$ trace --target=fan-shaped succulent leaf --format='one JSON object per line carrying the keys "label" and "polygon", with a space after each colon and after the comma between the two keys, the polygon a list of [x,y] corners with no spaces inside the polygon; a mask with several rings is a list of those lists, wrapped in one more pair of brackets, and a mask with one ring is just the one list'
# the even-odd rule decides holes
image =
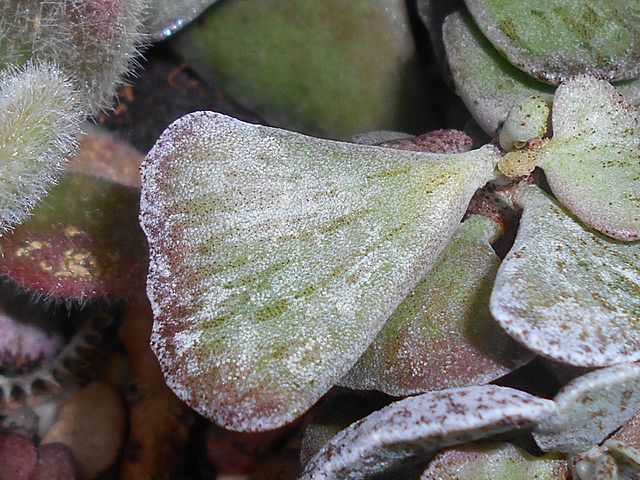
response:
{"label": "fan-shaped succulent leaf", "polygon": [[524,209],[515,243],[499,268],[491,299],[491,313],[507,332],[532,350],[556,360],[578,366],[602,366],[640,359],[640,327],[637,321],[640,310],[640,266],[637,261],[640,250],[640,243],[619,242],[587,229],[538,188],[530,186],[519,191],[517,199]]}
{"label": "fan-shaped succulent leaf", "polygon": [[553,98],[554,87],[540,82],[509,64],[481,33],[469,17],[459,12],[447,16],[443,29],[443,33],[447,56],[457,91],[474,118],[485,132],[491,135],[495,134],[514,104],[521,99],[531,96],[538,96],[549,102]]}
{"label": "fan-shaped succulent leaf", "polygon": [[640,407],[640,364],[629,363],[617,365],[594,371],[577,378],[565,386],[554,398],[557,408],[554,413],[538,424],[534,432],[534,438],[543,451],[558,451],[572,453],[578,453],[600,443],[613,431],[629,420]]}
{"label": "fan-shaped succulent leaf", "polygon": [[149,291],[156,319],[152,341],[170,386],[194,408],[230,429],[267,430],[288,422],[307,409],[356,362],[398,304],[431,265],[458,224],[474,191],[491,177],[498,152],[492,147],[457,155],[438,155],[319,140],[290,132],[247,124],[211,112],[201,112],[181,118],[162,135],[143,166],[142,223],[151,244]]}
{"label": "fan-shaped succulent leaf", "polygon": [[147,27],[153,41],[162,40],[167,38],[193,20],[212,4],[216,3],[217,0],[150,0]]}
{"label": "fan-shaped succulent leaf", "polygon": [[579,76],[565,83],[558,88],[554,101],[553,116],[553,138],[539,152],[539,163],[544,170],[551,188],[560,201],[587,224],[608,235],[621,240],[635,240],[640,238],[640,115],[632,106],[628,105],[614,87],[604,81],[585,76]]}
{"label": "fan-shaped succulent leaf", "polygon": [[20,0],[7,0],[0,3],[0,67],[15,64],[22,64],[31,58],[41,61],[50,61],[57,64],[76,81],[76,86],[83,94],[83,103],[91,110],[96,110],[115,93],[114,86],[131,67],[141,39],[141,23],[145,2],[141,0],[41,0],[24,1]]}
{"label": "fan-shaped succulent leaf", "polygon": [[555,409],[552,401],[540,399],[513,389],[491,385],[431,392],[396,402],[352,425],[335,436],[307,465],[300,480],[329,480],[365,478],[399,465],[410,464],[441,448],[482,438],[495,434],[508,431],[540,421]]}
{"label": "fan-shaped succulent leaf", "polygon": [[489,444],[448,449],[436,456],[422,476],[420,480],[566,480],[568,473],[568,469],[566,461],[554,455],[549,454],[537,457],[509,443],[502,444]]}
{"label": "fan-shaped succulent leaf", "polygon": [[69,297],[80,297],[102,295],[126,296],[131,292],[144,287],[147,266],[146,255],[146,242],[137,220],[138,190],[80,174],[69,174],[58,184],[34,211],[32,216],[12,232],[0,238],[0,248],[3,253],[3,260],[0,264],[0,272],[22,287],[52,296]]}
{"label": "fan-shaped succulent leaf", "polygon": [[464,0],[480,28],[495,46],[500,51],[515,65],[532,75],[545,81],[556,84],[578,74],[590,74],[610,80],[625,80],[640,76],[640,3],[634,0],[622,2],[593,2],[589,0],[547,0],[543,2],[528,0]]}
{"label": "fan-shaped succulent leaf", "polygon": [[422,279],[391,316],[376,339],[357,363],[340,383],[351,388],[366,390],[378,390],[398,396],[433,390],[484,384],[509,372],[535,356],[519,346],[495,323],[489,312],[489,299],[493,283],[500,261],[489,243],[499,232],[499,227],[492,221],[482,216],[472,216],[461,225],[426,277]]}
{"label": "fan-shaped succulent leaf", "polygon": [[0,231],[7,230],[9,226],[23,220],[33,206],[54,182],[66,158],[76,147],[75,135],[79,130],[78,126],[82,113],[73,100],[74,91],[69,82],[56,67],[49,64],[30,64],[23,68],[0,71]]}
{"label": "fan-shaped succulent leaf", "polygon": [[499,138],[500,144],[503,149],[510,151],[516,148],[520,148],[530,141],[535,139],[539,139],[546,136],[547,131],[550,124],[550,107],[546,100],[539,96],[531,96],[514,103],[500,131]]}
{"label": "fan-shaped succulent leaf", "polygon": [[[491,44],[478,29],[469,17],[460,13],[455,13],[446,17],[443,32],[448,60],[457,91],[474,118],[485,132],[491,135],[495,134],[514,104],[525,97],[538,96],[550,104],[552,100],[555,87],[541,82],[521,71],[509,63]],[[620,81],[616,86],[631,104],[640,104],[640,80]]]}

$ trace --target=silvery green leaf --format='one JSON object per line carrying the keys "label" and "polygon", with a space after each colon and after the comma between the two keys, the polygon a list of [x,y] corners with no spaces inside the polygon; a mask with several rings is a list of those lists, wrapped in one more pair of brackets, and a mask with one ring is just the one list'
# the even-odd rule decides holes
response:
{"label": "silvery green leaf", "polygon": [[640,364],[628,363],[600,369],[577,378],[561,389],[554,399],[557,407],[556,411],[538,424],[533,434],[537,444],[545,451],[557,451],[577,454],[599,444],[611,433],[631,418],[640,408]]}
{"label": "silvery green leaf", "polygon": [[407,395],[425,391],[484,384],[504,375],[533,358],[534,354],[522,348],[495,323],[489,312],[489,299],[493,283],[500,261],[489,242],[500,233],[497,224],[485,217],[474,215],[463,223],[439,257],[431,270],[408,295],[389,319],[372,344],[351,370],[341,381],[341,385],[360,390],[379,390],[394,396]]}
{"label": "silvery green leaf", "polygon": [[555,409],[554,403],[510,388],[489,385],[432,392],[398,401],[368,416],[337,434],[306,466],[300,480],[352,480],[366,478],[401,465],[408,466],[418,462],[439,449],[527,426],[540,421]]}
{"label": "silvery green leaf", "polygon": [[572,456],[570,463],[573,476],[576,480],[623,480],[619,475],[619,470],[618,465],[612,455],[604,449],[596,446],[584,452]]}
{"label": "silvery green leaf", "polygon": [[162,135],[144,163],[141,219],[151,247],[148,292],[156,315],[152,343],[170,387],[193,408],[228,428],[239,430],[267,430],[286,424],[307,410],[355,363],[399,303],[429,269],[456,228],[475,190],[491,178],[499,156],[494,146],[458,155],[437,155],[321,140],[277,129],[247,124],[215,113],[201,111],[179,119]]}
{"label": "silvery green leaf", "polygon": [[543,168],[552,191],[563,204],[588,225],[612,237],[622,240],[637,240],[640,236],[640,114],[607,82],[586,76],[579,76],[562,84],[556,92],[552,114],[553,138],[538,153],[539,165]]}
{"label": "silvery green leaf", "polygon": [[192,21],[207,8],[218,0],[151,0],[149,3],[149,11],[147,15],[147,28],[150,33],[152,40],[157,41],[165,39],[169,37]]}
{"label": "silvery green leaf", "polygon": [[508,58],[510,62],[531,75],[547,82],[556,84],[578,74],[591,74],[611,81],[632,79],[640,76],[640,4],[637,0],[606,2],[595,2],[588,0],[464,0],[480,28],[498,50]]}
{"label": "silvery green leaf", "polygon": [[530,186],[521,188],[516,200],[524,209],[515,242],[498,271],[490,303],[492,315],[508,333],[533,351],[562,362],[577,366],[594,367],[636,360],[640,358],[640,327],[637,320],[640,309],[640,266],[637,259],[640,254],[640,243],[619,242],[586,228],[552,199],[536,187]]}

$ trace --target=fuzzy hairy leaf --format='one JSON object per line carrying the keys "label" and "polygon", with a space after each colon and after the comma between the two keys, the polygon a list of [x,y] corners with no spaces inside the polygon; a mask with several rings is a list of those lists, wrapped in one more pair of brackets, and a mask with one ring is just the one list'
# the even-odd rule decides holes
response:
{"label": "fuzzy hairy leaf", "polygon": [[552,119],[554,136],[538,153],[539,164],[544,170],[551,189],[558,199],[585,223],[609,236],[622,240],[636,240],[640,238],[640,114],[607,82],[586,76],[579,76],[561,85],[555,95]]}
{"label": "fuzzy hairy leaf", "polygon": [[79,124],[82,113],[73,100],[74,91],[68,79],[53,65],[28,63],[25,67],[0,71],[0,232],[23,220],[29,211],[54,183],[66,159],[76,148],[75,134],[79,131]]}
{"label": "fuzzy hairy leaf", "polygon": [[115,92],[115,85],[121,82],[123,75],[130,70],[142,38],[141,22],[146,2],[141,0],[5,0],[0,3],[0,68],[13,64],[20,65],[31,59],[56,63],[75,81],[74,85],[82,94],[83,105],[92,113],[102,108]]}
{"label": "fuzzy hairy leaf", "polygon": [[568,473],[567,462],[558,456],[548,454],[540,457],[536,457],[510,443],[498,444],[472,445],[449,449],[436,456],[422,476],[420,480],[566,480]]}
{"label": "fuzzy hairy leaf", "polygon": [[500,261],[489,243],[498,233],[499,227],[492,221],[482,216],[472,216],[459,228],[430,271],[407,296],[389,319],[372,344],[346,376],[339,383],[352,389],[379,390],[394,396],[407,395],[426,391],[483,384],[508,373],[529,360],[535,355],[518,346],[494,321],[489,312],[489,296]]}
{"label": "fuzzy hairy leaf", "polygon": [[553,411],[554,405],[552,401],[540,399],[513,389],[490,385],[432,392],[404,399],[366,417],[336,435],[305,467],[301,480],[342,480],[367,478],[377,473],[402,465],[410,465],[441,448],[471,441],[532,424],[541,420]]}
{"label": "fuzzy hairy leaf", "polygon": [[640,364],[628,363],[600,369],[577,378],[565,386],[554,398],[557,408],[555,412],[538,424],[534,432],[536,443],[545,451],[556,451],[572,453],[578,453],[600,443],[613,431],[629,420],[640,407]]}
{"label": "fuzzy hairy leaf", "polygon": [[170,386],[196,410],[228,428],[243,430],[267,430],[287,423],[310,407],[353,365],[406,294],[431,265],[458,224],[474,191],[491,177],[498,154],[493,146],[458,155],[436,155],[320,140],[290,132],[247,124],[212,112],[199,112],[179,119],[161,137],[143,164],[142,223],[150,243],[151,257],[148,290],[156,319],[152,342]]}
{"label": "fuzzy hairy leaf", "polygon": [[590,74],[613,81],[631,79],[640,76],[640,4],[639,0],[596,2],[584,0],[483,0],[464,0],[480,28],[498,50],[504,54],[512,63],[535,77],[550,83],[557,84],[577,74]]}
{"label": "fuzzy hairy leaf", "polygon": [[616,241],[584,227],[537,187],[525,187],[517,194],[517,201],[524,209],[515,243],[499,269],[490,302],[492,315],[507,332],[532,350],[556,360],[578,366],[603,366],[640,359],[640,326],[637,321],[640,311],[640,266],[637,261],[640,250],[640,242],[631,243]]}

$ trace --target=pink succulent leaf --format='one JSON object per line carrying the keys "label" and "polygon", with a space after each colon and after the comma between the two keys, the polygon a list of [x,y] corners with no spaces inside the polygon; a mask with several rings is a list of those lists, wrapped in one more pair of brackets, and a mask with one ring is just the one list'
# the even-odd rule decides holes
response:
{"label": "pink succulent leaf", "polygon": [[327,141],[277,129],[247,124],[219,114],[198,111],[177,121],[162,135],[144,162],[141,221],[150,243],[151,257],[148,291],[155,315],[152,344],[170,387],[193,408],[223,426],[237,430],[269,430],[290,422],[310,407],[355,363],[401,300],[431,266],[461,220],[473,192],[491,178],[499,155],[493,146],[458,155],[438,155]]}
{"label": "pink succulent leaf", "polygon": [[574,453],[579,453],[601,443],[606,437],[632,417],[640,408],[640,364],[628,363],[600,369],[577,378],[565,386],[554,398],[557,408],[556,412],[538,424],[534,432],[536,443],[545,451],[556,451]]}
{"label": "pink succulent leaf", "polygon": [[558,455],[548,454],[537,457],[509,443],[497,444],[470,445],[447,449],[436,456],[430,463],[420,480],[568,480],[568,469],[567,462]]}
{"label": "pink succulent leaf", "polygon": [[24,436],[13,434],[0,434],[0,480],[31,480],[36,469],[37,461],[37,455],[35,447],[31,439]]}
{"label": "pink succulent leaf", "polygon": [[499,232],[499,226],[485,217],[474,215],[467,219],[458,229],[429,272],[403,301],[386,323],[372,344],[346,376],[340,381],[341,385],[360,390],[379,390],[392,395],[399,396],[434,390],[484,384],[504,375],[532,359],[535,354],[522,348],[495,323],[489,312],[489,299],[493,283],[500,261],[489,243]]}
{"label": "pink succulent leaf", "polygon": [[514,389],[490,385],[432,392],[398,401],[362,419],[336,435],[305,467],[301,480],[338,480],[366,478],[393,468],[419,462],[441,448],[471,441],[537,423],[554,411],[555,406],[552,401],[541,399]]}
{"label": "pink succulent leaf", "polygon": [[594,367],[632,361],[640,358],[640,329],[637,324],[637,313],[640,306],[640,272],[637,260],[640,250],[640,242],[630,243],[617,241],[585,228],[552,199],[535,186],[527,186],[520,190],[516,200],[524,209],[515,243],[503,261],[497,275],[490,302],[491,312],[500,325],[511,335],[533,351],[558,361],[577,366]]}

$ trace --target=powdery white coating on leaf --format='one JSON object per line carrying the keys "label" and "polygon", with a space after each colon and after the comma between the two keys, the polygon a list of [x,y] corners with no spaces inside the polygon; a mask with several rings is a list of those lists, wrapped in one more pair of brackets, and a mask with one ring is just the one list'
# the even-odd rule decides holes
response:
{"label": "powdery white coating on leaf", "polygon": [[346,376],[339,383],[345,387],[363,390],[379,390],[394,396],[402,396],[433,390],[483,384],[500,377],[532,359],[535,354],[522,348],[495,323],[489,312],[489,299],[493,283],[500,261],[489,243],[492,238],[498,235],[499,228],[493,221],[481,216],[472,216],[461,225],[430,271],[407,296],[387,322],[372,344]]}
{"label": "powdery white coating on leaf", "polygon": [[310,407],[352,366],[405,295],[432,264],[461,219],[473,192],[491,178],[498,155],[494,146],[459,155],[435,155],[321,140],[286,131],[247,124],[213,112],[198,112],[179,119],[162,135],[144,163],[141,219],[151,247],[148,289],[156,320],[151,341],[169,384],[191,407],[231,430],[267,430],[286,424]]}
{"label": "powdery white coating on leaf", "polygon": [[147,24],[147,28],[150,33],[152,40],[157,41],[168,38],[184,26],[192,21],[206,9],[218,0],[151,0],[150,3]]}
{"label": "powdery white coating on leaf", "polygon": [[556,451],[578,453],[602,442],[608,435],[627,421],[640,409],[640,364],[629,363],[614,366],[594,371],[579,377],[565,386],[554,398],[557,408],[555,412],[537,426],[534,432],[536,443],[545,451]]}
{"label": "powdery white coating on leaf", "polygon": [[23,67],[0,70],[0,232],[23,220],[30,210],[54,183],[68,157],[76,148],[75,136],[78,132],[82,112],[73,100],[74,92],[69,80],[52,64],[41,64],[29,63]]}
{"label": "powdery white coating on leaf", "polygon": [[498,444],[472,445],[448,449],[437,455],[419,480],[564,480],[568,477],[568,469],[566,461],[558,456],[548,454],[540,457],[536,457],[521,449],[509,443]]}
{"label": "powdery white coating on leaf", "polygon": [[565,83],[558,88],[554,101],[552,121],[554,133],[553,138],[539,151],[539,160],[552,190],[559,200],[584,222],[609,236],[622,240],[637,240],[640,236],[640,115],[609,83],[587,76],[579,76]]}
{"label": "powdery white coating on leaf", "polygon": [[79,90],[83,105],[91,113],[95,113],[107,104],[124,75],[135,65],[135,58],[142,39],[142,19],[146,4],[144,0],[3,0],[0,4],[0,67],[13,64],[20,65],[31,59],[54,62],[73,79],[75,88]]}
{"label": "powdery white coating on leaf", "polygon": [[570,463],[573,476],[576,480],[623,480],[624,477],[619,477],[619,472],[618,465],[612,455],[602,448],[596,446],[586,451],[578,454],[572,457]]}
{"label": "powdery white coating on leaf", "polygon": [[554,410],[554,403],[510,388],[490,385],[486,386],[438,391],[404,399],[368,416],[352,425],[338,434],[309,462],[301,476],[301,480],[333,480],[362,479],[403,464],[408,465],[441,448],[475,440],[539,422]]}
{"label": "powdery white coating on leaf", "polygon": [[490,303],[492,315],[507,332],[533,351],[562,362],[577,366],[595,367],[640,359],[640,328],[637,321],[640,311],[640,266],[637,261],[640,250],[640,243],[619,242],[587,229],[567,213],[549,197],[536,187],[528,186],[521,189],[516,200],[524,209],[515,243],[502,263],[496,278]]}
{"label": "powdery white coating on leaf", "polygon": [[546,0],[542,3],[538,0],[465,0],[466,5],[480,28],[498,50],[508,58],[510,62],[537,78],[556,84],[578,74],[586,73],[610,80],[623,80],[635,78],[640,74],[640,2],[636,0],[609,2],[594,2],[590,0]]}

